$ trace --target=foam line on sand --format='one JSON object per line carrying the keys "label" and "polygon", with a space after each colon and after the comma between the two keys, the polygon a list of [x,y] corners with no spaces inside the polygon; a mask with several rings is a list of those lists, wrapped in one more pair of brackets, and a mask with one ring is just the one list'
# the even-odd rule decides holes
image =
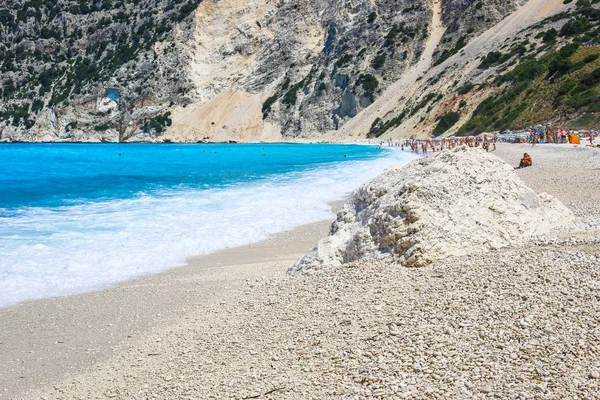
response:
{"label": "foam line on sand", "polygon": [[31,390],[46,385],[53,385],[68,376],[80,373],[120,352],[124,351],[135,341],[162,327],[167,327],[192,318],[203,304],[219,304],[227,301],[230,296],[247,282],[267,276],[276,279],[284,279],[286,268],[312,246],[321,237],[327,233],[330,221],[321,221],[278,234],[263,242],[191,258],[186,266],[126,282],[105,290],[85,294],[29,301],[0,311],[0,399],[19,398]]}

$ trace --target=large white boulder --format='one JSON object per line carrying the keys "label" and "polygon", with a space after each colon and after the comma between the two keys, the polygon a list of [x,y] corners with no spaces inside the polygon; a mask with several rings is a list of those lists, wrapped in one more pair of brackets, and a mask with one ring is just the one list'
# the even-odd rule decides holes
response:
{"label": "large white boulder", "polygon": [[301,259],[289,267],[288,274],[296,275],[323,266],[335,266],[365,258],[396,257],[401,264],[410,267],[425,266],[436,260],[523,243],[533,236],[545,234],[569,224],[573,218],[571,211],[555,198],[545,193],[537,194],[523,183],[510,166],[500,159],[477,148],[462,147],[417,160],[405,166],[393,167],[375,179],[363,185],[354,192],[332,225],[330,235],[322,240]]}

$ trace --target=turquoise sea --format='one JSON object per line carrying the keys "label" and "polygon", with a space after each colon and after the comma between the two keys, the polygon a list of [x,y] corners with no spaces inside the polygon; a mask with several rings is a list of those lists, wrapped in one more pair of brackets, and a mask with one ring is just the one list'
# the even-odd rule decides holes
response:
{"label": "turquoise sea", "polygon": [[308,223],[332,217],[329,202],[343,198],[359,185],[377,175],[392,163],[406,162],[411,155],[371,146],[347,145],[253,144],[162,145],[142,144],[0,144],[0,307],[11,305],[23,300],[78,293],[102,288],[118,282],[184,264],[186,257],[259,241],[273,234]]}

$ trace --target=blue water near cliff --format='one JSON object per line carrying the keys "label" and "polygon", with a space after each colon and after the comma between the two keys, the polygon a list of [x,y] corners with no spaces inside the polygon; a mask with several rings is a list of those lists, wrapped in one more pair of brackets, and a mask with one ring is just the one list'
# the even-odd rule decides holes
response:
{"label": "blue water near cliff", "polygon": [[0,308],[23,300],[79,293],[106,287],[117,282],[184,264],[186,257],[259,241],[279,232],[312,222],[333,217],[328,203],[342,198],[359,185],[377,175],[392,163],[406,162],[409,155],[370,146],[346,145],[288,145],[284,144],[210,145],[27,144],[0,144]]}

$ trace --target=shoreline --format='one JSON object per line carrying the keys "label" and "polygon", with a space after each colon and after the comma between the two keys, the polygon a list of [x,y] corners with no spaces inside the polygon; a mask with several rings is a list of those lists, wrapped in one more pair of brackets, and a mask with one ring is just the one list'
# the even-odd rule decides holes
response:
{"label": "shoreline", "polygon": [[[45,147],[53,154],[66,154],[57,169],[56,178],[49,173],[18,174],[18,168],[7,168],[8,184],[0,197],[6,198],[4,210],[0,207],[1,216],[7,218],[1,247],[6,248],[7,257],[0,264],[5,273],[0,286],[7,289],[0,295],[0,309],[24,300],[81,293],[102,289],[118,282],[184,265],[186,257],[259,241],[282,230],[331,217],[329,201],[345,197],[360,184],[372,178],[391,163],[402,162],[393,151],[355,145],[291,146],[243,145],[239,147],[226,145],[214,152],[204,145],[155,147],[147,145],[128,147],[117,145],[91,146],[83,153],[69,143],[63,149],[50,145],[30,146],[26,144],[11,158],[29,161],[27,154],[46,154]],[[163,167],[161,161],[155,161],[156,171],[147,171],[136,160],[145,158],[147,154],[168,154],[173,166]],[[34,235],[38,226],[46,228],[39,239],[14,234],[12,220],[30,224]],[[72,159],[87,161],[87,153],[92,154],[89,172],[80,167],[71,172],[63,166]],[[112,168],[94,160],[105,153],[111,161]],[[26,264],[39,265],[38,272],[19,267]],[[65,233],[56,241],[45,232]],[[33,247],[31,252],[19,248],[22,242]],[[104,210],[110,210],[111,221],[104,221]],[[234,164],[250,158],[248,167]],[[104,234],[106,223],[108,230],[119,235]],[[81,179],[84,185],[70,184]],[[27,185],[38,186],[29,192]],[[103,274],[95,271],[108,270]]]}
{"label": "shoreline", "polygon": [[213,145],[228,145],[271,144],[278,145],[276,144],[290,145],[297,144],[301,145],[312,144],[354,145],[378,145],[375,143],[369,143],[369,139],[363,139],[365,140],[346,141],[332,141],[312,140],[276,141],[272,142],[262,141],[256,141],[242,142],[238,141],[212,142],[168,142],[150,141],[128,142],[102,142],[92,141],[88,142],[82,141],[33,141],[29,142],[25,141],[8,141],[4,142],[0,141],[0,144],[78,144],[86,145],[84,144],[105,145],[109,144],[128,145],[150,144],[157,145]]}
{"label": "shoreline", "polygon": [[[570,286],[531,286],[526,274],[517,268],[508,270],[508,280],[523,279],[523,287],[513,288],[513,282],[495,281],[514,262],[530,274],[553,263],[563,275],[569,273],[570,249],[562,245],[549,248],[558,255],[549,257],[545,248],[506,249],[477,258],[463,257],[422,269],[408,269],[374,263],[326,272],[309,277],[286,279],[287,267],[326,234],[330,222],[320,222],[282,233],[264,242],[190,259],[190,265],[121,284],[105,291],[46,300],[35,300],[24,321],[8,320],[0,309],[1,326],[9,326],[14,333],[0,340],[0,363],[5,371],[0,378],[10,382],[12,389],[0,380],[0,399],[35,398],[170,398],[243,397],[260,395],[274,389],[282,390],[273,398],[303,398],[378,397],[392,389],[395,398],[416,398],[426,390],[419,382],[429,379],[428,387],[458,383],[465,396],[454,393],[453,398],[473,398],[465,390],[488,393],[501,389],[496,379],[513,378],[507,374],[475,376],[449,381],[444,377],[470,362],[490,364],[485,352],[511,351],[509,357],[524,363],[519,348],[512,349],[522,336],[503,341],[505,348],[489,348],[489,340],[499,340],[500,336],[462,336],[447,339],[448,332],[429,331],[438,324],[436,306],[464,308],[463,297],[476,297],[469,307],[483,310],[469,316],[482,326],[491,321],[494,327],[531,314],[531,303],[519,303],[516,311],[507,306],[499,310],[503,320],[488,319],[490,297],[479,289],[482,285],[502,288],[497,294],[531,291],[527,296],[550,302],[556,311],[556,302],[568,295],[578,300],[578,292],[563,294]],[[517,174],[537,192],[548,191],[572,209],[581,221],[591,222],[593,236],[600,233],[600,210],[597,206],[589,212],[600,186],[600,176],[570,176],[564,168],[600,168],[600,154],[593,149],[503,144],[494,153],[513,166],[525,150],[534,158],[534,167],[517,170]],[[449,369],[444,363],[438,377],[421,366],[419,378],[411,378],[410,366],[431,360],[418,351],[422,344],[382,354],[380,347],[390,345],[385,332],[395,326],[391,339],[427,336],[433,349],[467,337],[458,347],[458,354],[476,354],[476,359],[461,360],[459,355],[448,356],[454,365]],[[560,330],[570,328],[551,315],[552,329],[568,339]],[[577,365],[576,372],[595,368],[588,358]],[[409,375],[383,375],[388,365]],[[452,327],[461,320],[452,320],[450,313],[439,326]],[[596,267],[587,272],[577,265],[573,271],[579,274],[598,272]],[[577,244],[576,251],[593,251],[593,246]],[[539,300],[534,308],[537,315],[545,303]],[[557,293],[560,298],[547,300],[548,293]],[[416,320],[422,331],[410,331]],[[527,350],[533,362],[538,354]],[[586,159],[576,159],[583,149]],[[470,333],[468,327],[456,332]]]}
{"label": "shoreline", "polygon": [[[126,348],[131,341],[147,335],[157,329],[180,321],[201,303],[225,301],[249,280],[268,278],[284,279],[287,267],[312,247],[319,239],[327,234],[331,220],[323,220],[278,233],[268,239],[252,244],[221,250],[213,253],[188,257],[186,265],[118,283],[108,288],[86,293],[26,301],[0,309],[0,372],[0,399],[21,398],[31,391],[57,382],[70,375],[82,373]],[[333,213],[337,212],[344,201],[331,202]]]}

